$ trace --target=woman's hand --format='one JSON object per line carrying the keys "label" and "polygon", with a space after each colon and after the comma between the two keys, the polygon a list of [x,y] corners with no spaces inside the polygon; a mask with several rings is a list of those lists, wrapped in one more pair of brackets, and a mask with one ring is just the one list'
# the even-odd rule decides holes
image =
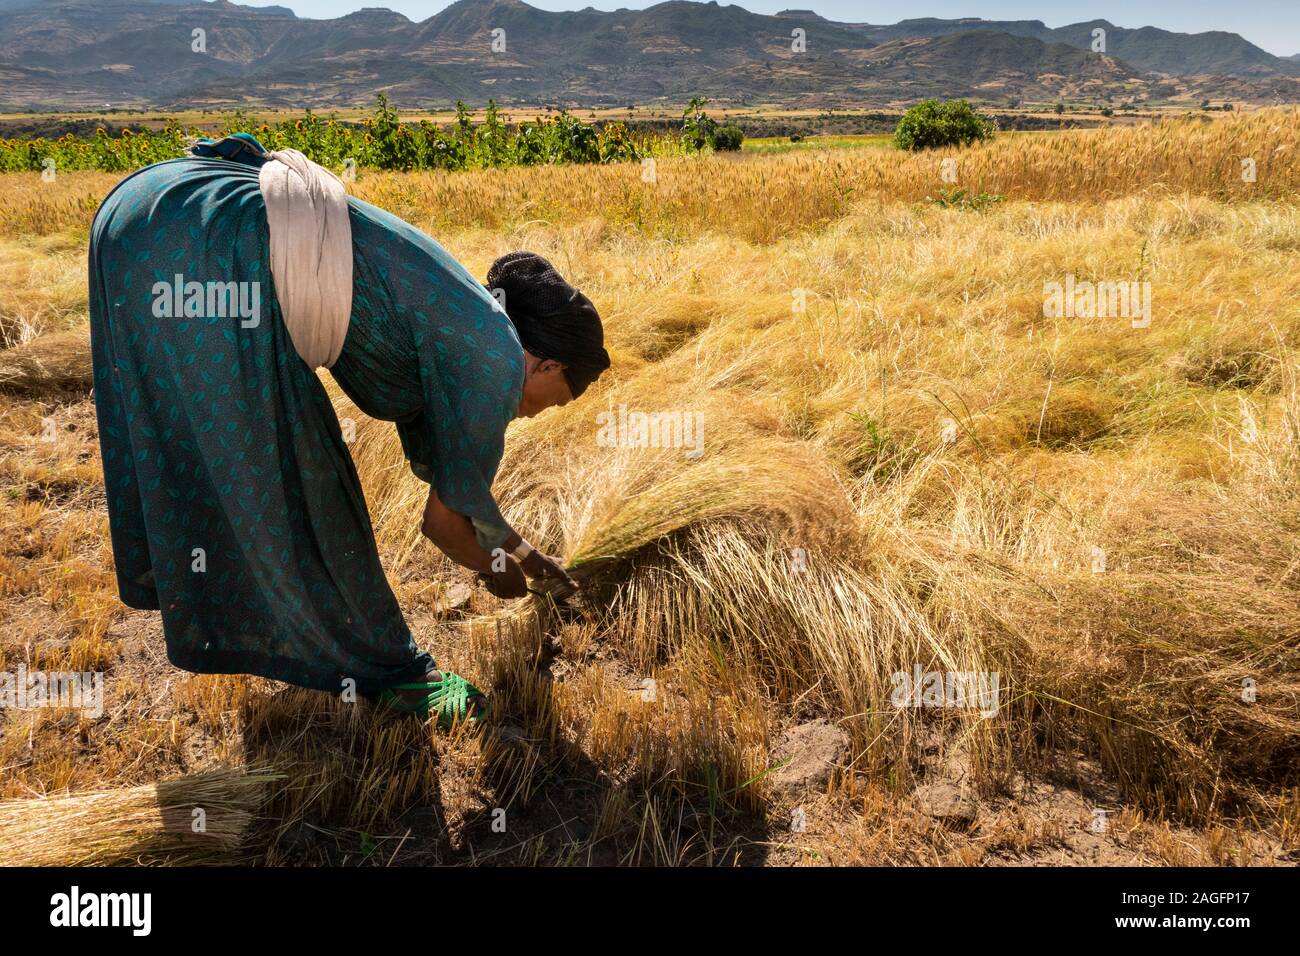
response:
{"label": "woman's hand", "polygon": [[580,586],[564,569],[562,560],[532,550],[520,565],[510,554],[521,544],[522,538],[512,530],[503,545],[489,553],[479,545],[472,522],[464,516],[445,507],[435,490],[431,488],[422,523],[422,532],[450,558],[463,566],[478,571],[477,578],[494,595],[501,598],[517,598],[525,596],[529,590],[525,574],[537,580],[553,581],[576,591]]}
{"label": "woman's hand", "polygon": [[518,562],[508,556],[504,558],[505,567],[502,571],[480,572],[476,578],[484,584],[488,591],[498,598],[511,599],[524,597],[528,592],[527,582]]}
{"label": "woman's hand", "polygon": [[471,520],[448,508],[442,503],[435,490],[431,488],[422,523],[422,531],[445,554],[459,564],[478,572],[477,579],[495,596],[503,598],[518,598],[528,594],[526,577],[517,563],[504,548],[490,553],[479,546]]}
{"label": "woman's hand", "polygon": [[579,589],[579,584],[564,570],[562,559],[534,550],[521,561],[523,571],[530,577],[536,579],[558,581],[575,590]]}

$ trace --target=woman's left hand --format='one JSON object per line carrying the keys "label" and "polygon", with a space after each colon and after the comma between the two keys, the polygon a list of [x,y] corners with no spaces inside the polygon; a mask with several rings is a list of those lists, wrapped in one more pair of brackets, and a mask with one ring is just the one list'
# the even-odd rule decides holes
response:
{"label": "woman's left hand", "polygon": [[530,577],[536,579],[550,579],[559,581],[576,590],[580,586],[565,570],[561,559],[534,550],[530,553],[520,562],[526,574]]}

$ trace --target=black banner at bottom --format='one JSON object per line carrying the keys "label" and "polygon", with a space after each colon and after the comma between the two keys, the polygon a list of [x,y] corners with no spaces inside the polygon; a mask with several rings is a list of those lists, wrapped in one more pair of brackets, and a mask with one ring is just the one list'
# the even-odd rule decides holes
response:
{"label": "black banner at bottom", "polygon": [[140,868],[132,869],[0,869],[0,911],[7,929],[23,938],[32,933],[118,943],[163,939],[213,944],[282,938],[293,943],[424,945],[447,937],[448,919],[485,946],[505,923],[523,933],[546,931],[553,943],[557,920],[570,933],[620,923],[634,935],[689,918],[693,944],[711,929],[728,942],[749,929],[770,938],[774,922],[806,935],[810,924],[826,929],[835,924],[867,930],[967,934],[981,928],[993,938],[1042,926],[1062,941],[1107,937],[1186,938],[1192,934],[1226,943],[1258,929],[1279,931],[1296,888],[1295,869],[964,869],[564,870],[541,872],[525,869],[304,869]]}

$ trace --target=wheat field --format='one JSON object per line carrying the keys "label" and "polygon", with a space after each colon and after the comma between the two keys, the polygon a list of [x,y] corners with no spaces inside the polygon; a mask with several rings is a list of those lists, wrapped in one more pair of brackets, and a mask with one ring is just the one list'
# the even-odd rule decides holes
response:
{"label": "wheat field", "polygon": [[[407,470],[392,426],[368,420],[337,392],[390,579],[421,644],[495,697],[494,727],[450,736],[318,694],[250,678],[192,676],[167,665],[157,618],[116,601],[88,373],[84,248],[93,211],[118,177],[98,172],[0,177],[0,601],[0,667],[104,672],[103,716],[41,710],[0,712],[0,862],[24,859],[21,838],[86,795],[81,827],[121,831],[91,858],[67,836],[67,862],[211,858],[278,864],[1013,864],[1021,862],[1280,865],[1300,860],[1300,205],[1300,111],[1272,109],[1220,119],[1000,138],[966,150],[910,156],[879,148],[660,159],[653,165],[360,175],[351,191],[427,230],[479,276],[500,253],[529,248],[549,257],[602,311],[613,369],[579,401],[511,426],[495,492],[509,520],[536,544],[563,555],[586,584],[581,602],[497,602],[418,536],[425,489]],[[244,769],[264,793],[255,811],[239,793],[239,838],[160,840],[186,781]],[[1150,324],[1119,316],[1045,315],[1045,289],[1070,281],[1149,283]],[[997,674],[997,709],[896,706],[898,673]],[[608,446],[600,414],[677,412],[700,425],[699,449]],[[153,835],[140,825],[140,788],[162,787]],[[129,804],[130,829],[111,810]]]}

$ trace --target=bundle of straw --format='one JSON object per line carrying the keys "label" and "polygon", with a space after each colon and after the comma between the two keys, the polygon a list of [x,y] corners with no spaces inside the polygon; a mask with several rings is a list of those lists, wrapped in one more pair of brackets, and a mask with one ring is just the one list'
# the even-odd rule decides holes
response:
{"label": "bundle of straw", "polygon": [[93,375],[88,335],[84,329],[44,335],[24,345],[0,351],[0,392],[6,392],[30,398],[72,396],[83,397],[91,390]]}
{"label": "bundle of straw", "polygon": [[268,785],[283,776],[267,770],[222,769],[218,771],[125,789],[97,791],[0,803],[0,866],[32,866],[104,865],[145,858],[164,858],[173,863],[233,862],[229,855],[238,848],[253,817],[268,795]]}

